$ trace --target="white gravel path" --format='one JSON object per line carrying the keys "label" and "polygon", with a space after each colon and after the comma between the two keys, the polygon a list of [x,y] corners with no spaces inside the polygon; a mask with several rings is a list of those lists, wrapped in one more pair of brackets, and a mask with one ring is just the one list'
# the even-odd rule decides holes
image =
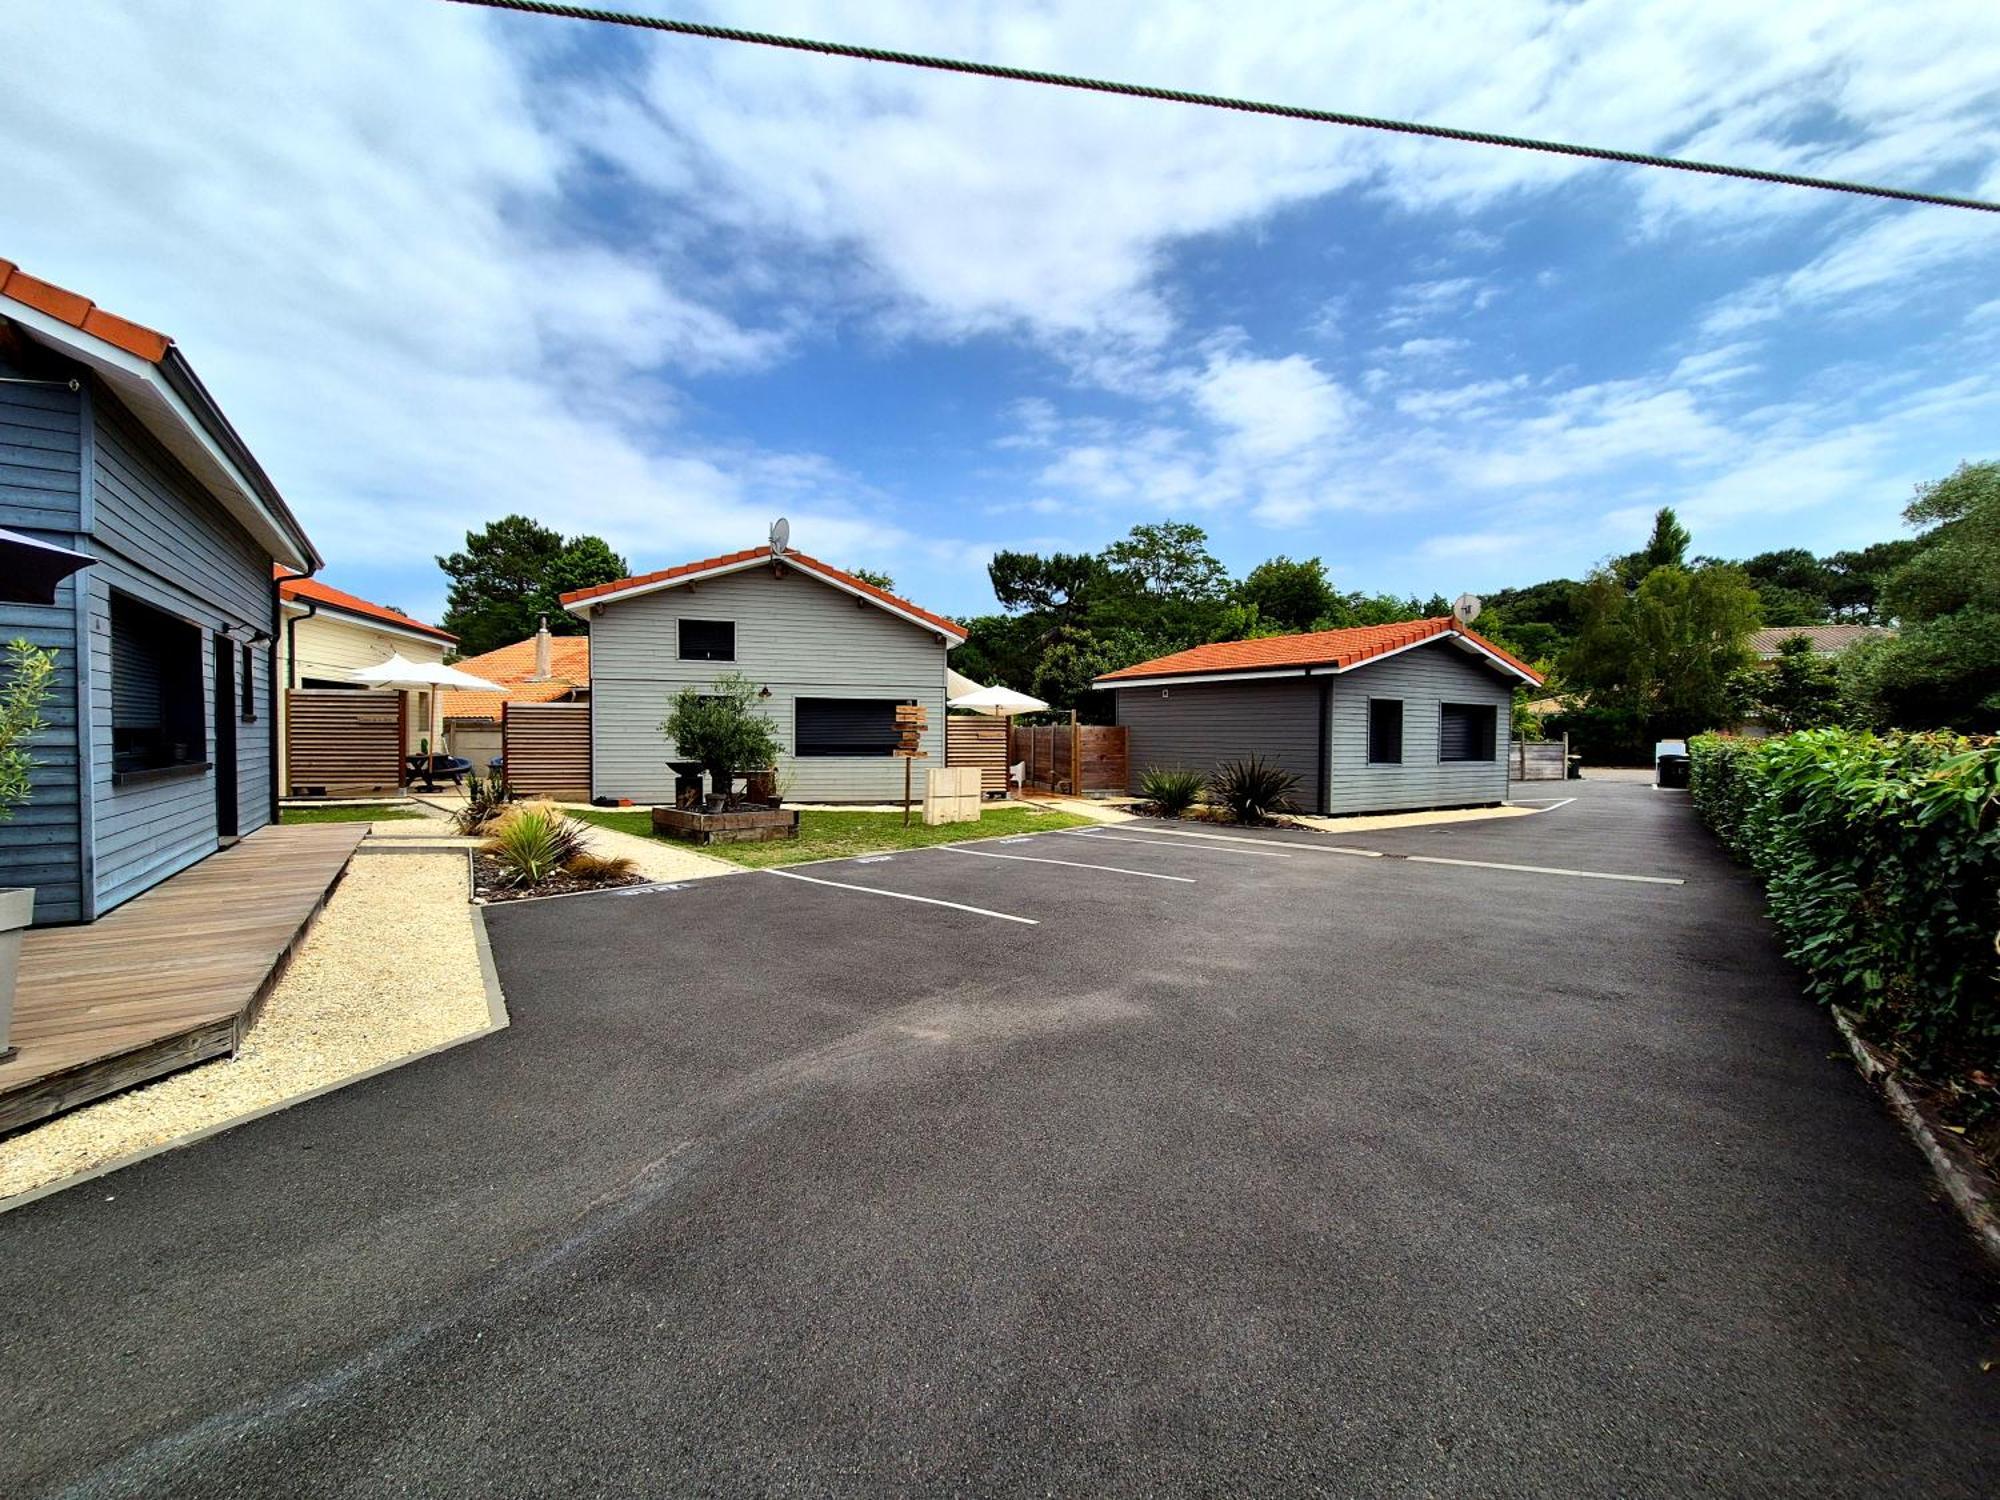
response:
{"label": "white gravel path", "polygon": [[[22,1192],[156,1148],[196,1131],[211,1131],[297,1096],[340,1084],[388,1063],[490,1028],[489,1006],[475,944],[464,854],[448,852],[356,856],[235,1057],[199,1065],[147,1086],[75,1110],[0,1142],[0,1198]],[[375,825],[378,830],[408,827],[395,822]]]}

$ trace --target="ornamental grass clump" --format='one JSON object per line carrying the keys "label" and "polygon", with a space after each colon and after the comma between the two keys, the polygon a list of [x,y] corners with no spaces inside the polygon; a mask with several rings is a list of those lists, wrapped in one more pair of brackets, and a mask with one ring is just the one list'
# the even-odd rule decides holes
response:
{"label": "ornamental grass clump", "polygon": [[502,775],[485,779],[472,775],[467,780],[467,804],[453,815],[456,832],[465,836],[483,836],[499,816],[514,800],[514,793]]}
{"label": "ornamental grass clump", "polygon": [[1956,1118],[2000,1130],[2000,821],[2000,742],[1945,733],[1875,733],[1825,727],[1752,743],[1707,735],[1691,742],[1693,804],[1724,845],[1763,878],[1774,923],[1815,998],[1849,1011],[1862,1033],[1947,1093]]}
{"label": "ornamental grass clump", "polygon": [[1138,783],[1139,794],[1160,817],[1180,818],[1199,801],[1207,786],[1208,779],[1201,771],[1180,767],[1152,767],[1143,772]]}
{"label": "ornamental grass clump", "polygon": [[1300,785],[1299,776],[1255,755],[1223,763],[1209,780],[1210,797],[1227,809],[1233,821],[1246,824],[1267,824],[1279,814],[1295,810],[1293,798]]}
{"label": "ornamental grass clump", "polygon": [[510,809],[493,826],[492,835],[481,849],[498,867],[497,885],[505,888],[524,889],[541,885],[565,870],[570,863],[585,855],[585,828],[549,804],[522,804]]}

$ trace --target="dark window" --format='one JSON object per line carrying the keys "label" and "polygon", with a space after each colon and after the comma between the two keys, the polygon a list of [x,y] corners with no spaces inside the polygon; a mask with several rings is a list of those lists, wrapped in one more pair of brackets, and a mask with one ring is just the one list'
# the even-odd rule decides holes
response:
{"label": "dark window", "polygon": [[1440,716],[1439,757],[1440,761],[1492,761],[1496,754],[1496,708],[1491,705],[1446,704],[1441,705]]}
{"label": "dark window", "polygon": [[360,692],[369,690],[366,684],[345,680],[338,680],[308,677],[303,677],[300,685],[306,689],[353,691]]}
{"label": "dark window", "polygon": [[252,646],[246,642],[241,648],[241,719],[246,722],[254,722],[257,718],[255,691],[255,660]]}
{"label": "dark window", "polygon": [[204,764],[207,752],[202,636],[196,626],[114,591],[110,600],[111,673],[114,773]]}
{"label": "dark window", "polygon": [[1402,700],[1370,698],[1368,705],[1368,760],[1372,763],[1398,764],[1402,762],[1403,717],[1404,704]]}
{"label": "dark window", "polygon": [[795,755],[800,756],[888,756],[900,745],[901,735],[894,716],[900,700],[800,698],[795,705]]}
{"label": "dark window", "polygon": [[735,661],[733,621],[681,619],[679,623],[679,660]]}

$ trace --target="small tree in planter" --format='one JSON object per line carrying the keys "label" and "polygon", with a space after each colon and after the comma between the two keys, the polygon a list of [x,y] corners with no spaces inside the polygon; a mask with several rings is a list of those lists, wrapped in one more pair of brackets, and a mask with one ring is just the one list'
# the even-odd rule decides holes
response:
{"label": "small tree in planter", "polygon": [[726,808],[734,776],[738,773],[774,767],[781,749],[770,723],[755,709],[759,686],[742,673],[720,675],[708,688],[689,686],[674,697],[672,709],[660,730],[684,759],[698,762],[712,781],[712,804]]}
{"label": "small tree in planter", "polygon": [[[0,821],[12,816],[14,807],[29,798],[33,761],[24,742],[47,727],[40,714],[55,672],[55,654],[17,638],[6,645],[8,679],[0,694]],[[30,888],[0,889],[0,1058],[12,1051],[9,1042],[22,930],[32,922],[34,889]]]}

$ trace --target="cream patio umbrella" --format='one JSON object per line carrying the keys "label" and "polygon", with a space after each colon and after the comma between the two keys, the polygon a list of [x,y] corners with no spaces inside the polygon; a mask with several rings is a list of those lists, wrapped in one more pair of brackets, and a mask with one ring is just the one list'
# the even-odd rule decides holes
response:
{"label": "cream patio umbrella", "polygon": [[[429,743],[435,748],[442,738],[441,689],[448,688],[465,691],[506,693],[504,686],[439,662],[413,661],[396,652],[377,666],[355,670],[353,680],[369,685],[411,691],[429,691],[433,725],[427,725]],[[426,786],[432,784],[426,767]]]}
{"label": "cream patio umbrella", "polygon": [[979,689],[948,699],[948,707],[998,717],[1045,711],[1050,705],[1044,701],[1002,686],[993,686]]}

